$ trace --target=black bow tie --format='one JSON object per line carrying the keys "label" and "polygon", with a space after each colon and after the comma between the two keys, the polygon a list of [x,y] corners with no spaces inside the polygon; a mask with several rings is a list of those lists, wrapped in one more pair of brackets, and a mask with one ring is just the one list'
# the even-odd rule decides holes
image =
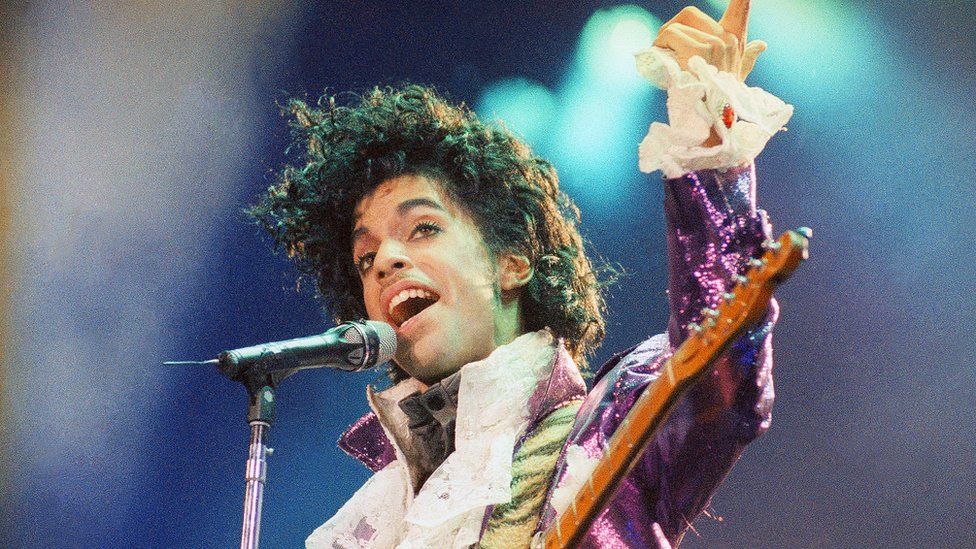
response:
{"label": "black bow tie", "polygon": [[455,429],[458,393],[460,384],[460,371],[431,386],[424,393],[416,392],[402,399],[398,404],[409,420],[408,426],[412,434],[418,450],[423,453],[424,469],[428,469],[425,476],[429,476],[455,449]]}

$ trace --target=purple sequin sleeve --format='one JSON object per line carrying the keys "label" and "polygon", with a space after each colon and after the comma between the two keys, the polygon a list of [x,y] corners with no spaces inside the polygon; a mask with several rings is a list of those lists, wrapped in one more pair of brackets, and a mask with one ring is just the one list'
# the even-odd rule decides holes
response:
{"label": "purple sequin sleeve", "polygon": [[[669,541],[676,545],[693,520],[700,514],[747,444],[768,428],[773,397],[771,331],[779,310],[773,300],[764,319],[736,341],[716,361],[713,373],[690,389],[680,401],[601,516],[595,522],[581,546],[586,547],[651,547],[659,545],[651,526],[656,522]],[[752,165],[727,171],[706,170],[665,181],[665,211],[667,219],[670,319],[667,338],[654,337],[605,365],[578,415],[569,443],[581,446],[593,458],[601,457],[609,439],[642,391],[660,375],[660,369],[673,349],[683,341],[688,323],[701,321],[703,307],[714,307],[750,257],[757,255],[770,231],[764,212],[755,209],[754,171]],[[549,526],[554,516],[550,507],[541,526]],[[556,484],[566,477],[565,467],[560,465]]]}
{"label": "purple sequin sleeve", "polygon": [[667,221],[670,320],[668,331],[672,346],[677,347],[684,338],[688,323],[701,321],[703,307],[714,308],[723,293],[732,286],[732,278],[743,270],[743,266],[749,258],[759,255],[761,243],[769,236],[770,229],[764,212],[755,208],[755,168],[751,165],[726,171],[708,170],[690,173],[681,178],[666,180],[664,207]]}
{"label": "purple sequin sleeve", "polygon": [[[651,444],[629,480],[629,492],[623,492],[620,503],[626,507],[628,496],[653,505],[654,519],[674,544],[702,511],[747,444],[768,428],[773,397],[771,331],[779,312],[773,300],[764,319],[736,341],[717,360],[712,374],[689,390]],[[673,349],[684,340],[689,322],[702,322],[702,308],[714,308],[750,258],[760,255],[761,245],[771,231],[764,212],[755,208],[755,171],[751,165],[726,171],[708,170],[665,181],[665,210],[667,223],[670,317],[667,336]],[[631,384],[635,390],[618,392],[618,402],[629,408],[646,385],[659,374],[660,360],[617,373],[618,389]]]}

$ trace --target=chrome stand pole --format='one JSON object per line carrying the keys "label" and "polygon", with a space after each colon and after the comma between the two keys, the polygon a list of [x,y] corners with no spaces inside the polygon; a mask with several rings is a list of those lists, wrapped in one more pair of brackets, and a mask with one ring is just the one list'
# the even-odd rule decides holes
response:
{"label": "chrome stand pole", "polygon": [[274,391],[270,385],[262,385],[258,390],[251,392],[251,400],[248,412],[248,420],[250,428],[249,456],[246,465],[245,480],[246,484],[240,549],[258,549],[264,488],[267,475],[267,458],[274,451],[265,445],[265,436],[271,426],[274,408]]}

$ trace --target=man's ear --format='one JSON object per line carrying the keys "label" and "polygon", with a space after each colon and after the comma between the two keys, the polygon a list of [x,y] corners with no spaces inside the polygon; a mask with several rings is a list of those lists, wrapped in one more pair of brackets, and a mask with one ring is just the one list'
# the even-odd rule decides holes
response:
{"label": "man's ear", "polygon": [[529,259],[524,256],[506,252],[500,255],[499,260],[499,277],[500,289],[504,292],[509,292],[519,289],[531,280],[534,273],[533,267]]}

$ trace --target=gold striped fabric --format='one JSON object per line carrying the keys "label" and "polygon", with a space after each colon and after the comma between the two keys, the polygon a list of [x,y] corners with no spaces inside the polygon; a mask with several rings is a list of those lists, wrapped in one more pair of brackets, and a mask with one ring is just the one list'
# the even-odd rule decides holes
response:
{"label": "gold striped fabric", "polygon": [[489,519],[488,525],[479,545],[483,549],[504,549],[528,547],[541,513],[547,488],[555,469],[556,463],[582,401],[573,401],[551,412],[528,436],[513,458],[512,500],[495,507]]}

